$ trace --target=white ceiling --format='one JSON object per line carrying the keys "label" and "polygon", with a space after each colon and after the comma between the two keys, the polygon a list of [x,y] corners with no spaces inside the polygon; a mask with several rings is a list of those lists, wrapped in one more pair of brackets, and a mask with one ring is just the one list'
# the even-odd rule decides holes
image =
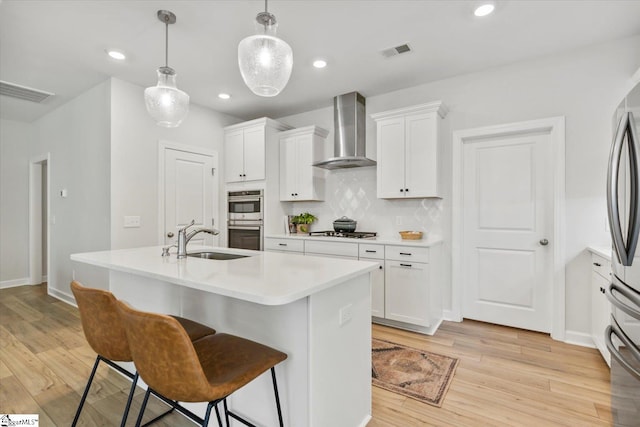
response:
{"label": "white ceiling", "polygon": [[[111,76],[145,87],[156,85],[156,68],[164,63],[164,25],[155,18],[157,9],[172,10],[177,16],[177,23],[169,27],[169,65],[178,72],[178,87],[190,94],[191,102],[245,119],[265,116],[278,117],[331,105],[333,95],[357,90],[366,97],[445,78],[634,35],[640,34],[640,0],[565,1],[519,0],[498,0],[496,12],[485,18],[475,18],[472,13],[476,1],[418,1],[270,0],[269,9],[279,21],[278,35],[291,45],[294,53],[294,69],[288,85],[276,98],[259,98],[246,88],[238,71],[237,48],[239,40],[254,33],[255,15],[265,8],[263,0],[203,1],[91,1],[87,0],[53,1],[0,0],[0,80],[52,92],[57,95],[40,104],[0,96],[0,118],[30,122]],[[414,50],[411,54],[385,59],[381,50],[408,42]],[[127,53],[127,60],[120,64],[104,54],[106,48],[117,48]],[[313,69],[310,62],[317,57],[325,58],[329,64],[324,70]],[[226,102],[217,98],[219,92],[229,92],[233,97]]]}

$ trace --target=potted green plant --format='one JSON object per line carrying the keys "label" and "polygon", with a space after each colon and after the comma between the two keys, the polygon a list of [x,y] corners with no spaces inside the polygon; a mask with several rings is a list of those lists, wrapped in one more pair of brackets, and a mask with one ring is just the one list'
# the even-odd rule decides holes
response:
{"label": "potted green plant", "polygon": [[296,226],[298,233],[308,233],[310,228],[310,224],[314,222],[318,218],[310,213],[306,212],[300,214],[293,217],[292,221]]}

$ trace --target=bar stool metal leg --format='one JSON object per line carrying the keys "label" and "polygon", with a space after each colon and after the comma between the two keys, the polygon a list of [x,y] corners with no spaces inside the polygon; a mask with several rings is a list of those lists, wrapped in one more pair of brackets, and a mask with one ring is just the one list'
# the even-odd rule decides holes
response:
{"label": "bar stool metal leg", "polygon": [[135,426],[136,427],[140,427],[142,420],[146,407],[149,397],[151,393],[151,388],[148,387],[145,393],[145,394],[140,410]]}
{"label": "bar stool metal leg", "polygon": [[279,427],[283,427],[283,421],[279,396],[277,385],[275,372],[275,368],[273,367],[272,366],[271,371],[272,379],[275,397],[279,422]]}
{"label": "bar stool metal leg", "polygon": [[79,418],[82,409],[89,391],[91,385],[99,364],[101,357],[97,356],[91,373],[81,399],[76,413],[74,419],[72,423],[72,427],[75,427]]}
{"label": "bar stool metal leg", "polygon": [[135,391],[139,375],[136,370],[136,372],[132,380],[132,384],[131,387],[125,408],[123,415],[123,417],[121,423],[121,427],[125,427],[126,422],[131,405]]}

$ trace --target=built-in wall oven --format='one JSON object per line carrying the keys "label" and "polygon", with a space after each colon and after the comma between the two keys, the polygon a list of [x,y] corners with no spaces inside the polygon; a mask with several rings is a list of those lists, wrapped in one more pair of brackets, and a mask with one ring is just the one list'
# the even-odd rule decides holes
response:
{"label": "built-in wall oven", "polygon": [[263,226],[264,222],[263,209],[263,190],[246,190],[244,191],[234,191],[228,192],[228,228],[227,232],[228,240],[228,247],[235,248],[258,250],[263,250]]}

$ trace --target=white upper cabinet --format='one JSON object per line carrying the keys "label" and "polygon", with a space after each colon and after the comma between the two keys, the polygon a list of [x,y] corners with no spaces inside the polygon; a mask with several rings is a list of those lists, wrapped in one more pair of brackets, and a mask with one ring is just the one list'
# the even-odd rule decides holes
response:
{"label": "white upper cabinet", "polygon": [[313,167],[312,164],[324,158],[324,146],[328,131],[316,126],[309,126],[279,133],[280,145],[280,201],[319,201],[324,200],[325,172],[321,169]]}
{"label": "white upper cabinet", "polygon": [[265,171],[265,148],[267,140],[273,132],[288,129],[281,124],[268,118],[262,118],[230,126],[225,128],[224,148],[225,152],[225,183],[265,180],[266,176]]}
{"label": "white upper cabinet", "polygon": [[440,101],[375,114],[371,117],[376,121],[377,135],[377,198],[415,198],[440,197],[439,167],[441,154],[441,141],[445,126],[443,120],[447,112],[447,107]]}

